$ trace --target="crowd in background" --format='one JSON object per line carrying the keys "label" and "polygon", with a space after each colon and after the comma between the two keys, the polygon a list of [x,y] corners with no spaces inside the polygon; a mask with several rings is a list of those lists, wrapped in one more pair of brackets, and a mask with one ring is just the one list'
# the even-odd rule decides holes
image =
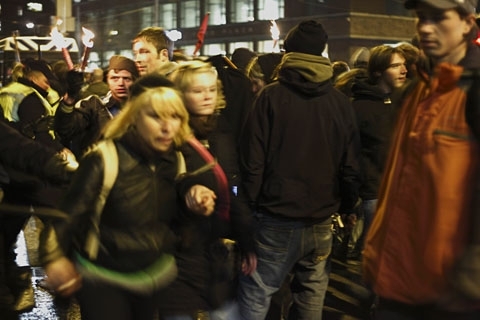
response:
{"label": "crowd in background", "polygon": [[[281,53],[256,53],[246,48],[237,48],[231,56],[187,57],[174,51],[174,43],[160,26],[144,28],[132,40],[133,59],[118,55],[110,57],[108,67],[87,73],[76,68],[69,70],[64,61],[25,60],[13,67],[11,83],[0,89],[0,213],[0,309],[15,313],[34,307],[23,294],[29,287],[27,269],[16,266],[14,248],[17,236],[32,213],[41,221],[40,258],[47,275],[43,285],[57,297],[79,300],[82,319],[145,319],[188,320],[195,319],[242,320],[271,319],[272,299],[284,294],[281,319],[321,319],[329,277],[329,258],[361,261],[375,319],[477,319],[480,315],[480,221],[479,182],[480,48],[474,42],[479,33],[475,17],[476,0],[456,1],[407,0],[404,5],[417,14],[417,34],[408,42],[357,49],[349,61],[335,61],[323,55],[328,39],[328,30],[315,20],[305,20],[288,31]],[[332,226],[335,217],[344,223],[342,250],[336,250]],[[47,208],[60,210],[64,215],[56,218]],[[12,214],[14,207],[23,214]]]}

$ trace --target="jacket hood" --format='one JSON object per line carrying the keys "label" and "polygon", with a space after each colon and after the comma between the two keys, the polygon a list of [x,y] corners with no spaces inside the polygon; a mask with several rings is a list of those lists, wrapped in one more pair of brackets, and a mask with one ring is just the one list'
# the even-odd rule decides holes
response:
{"label": "jacket hood", "polygon": [[280,82],[288,86],[293,87],[304,94],[311,96],[316,95],[320,95],[332,86],[331,79],[333,75],[333,71],[330,60],[322,56],[313,55],[295,52],[291,52],[285,54],[280,65],[278,77]]}
{"label": "jacket hood", "polygon": [[371,84],[368,80],[364,79],[353,82],[355,83],[352,86],[351,90],[353,94],[353,100],[360,100],[365,98],[376,100],[383,100],[389,97],[389,94],[384,93],[378,86]]}

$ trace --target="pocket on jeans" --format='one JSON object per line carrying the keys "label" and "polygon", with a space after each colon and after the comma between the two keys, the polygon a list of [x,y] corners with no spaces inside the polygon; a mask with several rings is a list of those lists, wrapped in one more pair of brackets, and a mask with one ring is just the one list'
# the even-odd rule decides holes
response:
{"label": "pocket on jeans", "polygon": [[259,232],[257,237],[258,255],[259,259],[271,262],[285,262],[288,251],[288,248],[292,234],[292,230],[288,229],[284,229],[272,227],[264,227]]}
{"label": "pocket on jeans", "polygon": [[312,262],[319,263],[327,259],[331,252],[333,236],[330,224],[319,224],[313,226],[313,231],[314,243],[315,247],[312,258]]}

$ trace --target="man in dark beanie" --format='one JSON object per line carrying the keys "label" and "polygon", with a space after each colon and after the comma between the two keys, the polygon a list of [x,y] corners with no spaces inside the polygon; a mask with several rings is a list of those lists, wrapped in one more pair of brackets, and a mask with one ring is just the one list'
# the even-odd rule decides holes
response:
{"label": "man in dark beanie", "polygon": [[78,101],[67,93],[56,113],[55,118],[55,129],[61,138],[63,143],[70,148],[77,157],[81,156],[87,148],[99,138],[101,130],[107,121],[117,114],[121,109],[129,94],[129,88],[139,76],[139,74],[134,61],[126,57],[118,55],[115,55],[110,58],[106,76],[106,81],[110,91],[103,97],[92,95]]}
{"label": "man in dark beanie", "polygon": [[300,23],[289,31],[284,40],[284,48],[286,52],[296,52],[314,55],[322,55],[328,39],[328,36],[321,24],[313,20],[308,20]]}
{"label": "man in dark beanie", "polygon": [[289,31],[284,42],[286,52],[283,57],[278,72],[278,80],[265,86],[256,98],[240,142],[240,155],[245,189],[258,223],[256,237],[258,263],[256,271],[250,276],[241,275],[238,298],[240,313],[245,320],[264,319],[268,311],[272,296],[280,287],[291,270],[293,276],[292,287],[293,302],[289,319],[321,319],[324,299],[328,284],[327,259],[332,248],[331,217],[336,212],[348,214],[352,213],[358,197],[359,175],[358,159],[360,142],[352,107],[347,97],[333,88],[331,79],[333,73],[330,61],[322,55],[327,43],[328,36],[320,23],[308,19]]}

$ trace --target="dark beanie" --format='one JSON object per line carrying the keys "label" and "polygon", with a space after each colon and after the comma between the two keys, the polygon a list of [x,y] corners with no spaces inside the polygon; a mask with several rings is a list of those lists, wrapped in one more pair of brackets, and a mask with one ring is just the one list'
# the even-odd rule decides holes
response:
{"label": "dark beanie", "polygon": [[239,69],[244,70],[252,58],[257,56],[257,54],[249,49],[247,48],[238,48],[236,49],[235,49],[231,57],[231,60]]}
{"label": "dark beanie", "polygon": [[284,48],[286,52],[296,52],[314,55],[322,55],[328,39],[328,36],[321,24],[313,20],[307,20],[301,22],[290,30],[287,34],[284,40]]}
{"label": "dark beanie", "polygon": [[115,55],[110,58],[109,63],[108,70],[125,70],[131,73],[131,74],[134,80],[135,79],[139,77],[139,73],[135,63],[134,61],[126,57],[119,55]]}
{"label": "dark beanie", "polygon": [[130,98],[134,98],[134,97],[138,96],[148,88],[163,87],[169,87],[174,88],[174,84],[169,79],[162,75],[154,73],[150,73],[141,77],[133,83],[129,89],[130,94]]}

